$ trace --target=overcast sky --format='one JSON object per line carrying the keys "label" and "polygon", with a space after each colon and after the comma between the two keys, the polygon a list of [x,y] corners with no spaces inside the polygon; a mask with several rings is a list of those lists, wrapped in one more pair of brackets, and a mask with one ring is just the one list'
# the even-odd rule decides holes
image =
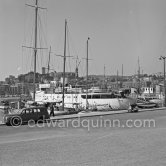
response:
{"label": "overcast sky", "polygon": [[[163,71],[163,62],[159,61],[160,55],[166,55],[166,0],[39,0],[39,6],[46,7],[48,10],[40,10],[39,13],[40,17],[38,22],[40,31],[39,37],[38,47],[48,48],[51,46],[54,53],[63,55],[64,39],[64,24],[66,18],[68,22],[68,44],[67,55],[74,56],[74,57],[78,56],[81,62],[79,68],[80,75],[85,75],[86,72],[85,67],[86,67],[84,58],[86,57],[86,42],[89,36],[89,58],[93,60],[89,60],[89,74],[104,74],[104,64],[106,68],[106,75],[111,75],[116,74],[118,69],[120,75],[122,70],[122,63],[124,68],[124,75],[128,75],[135,74],[138,69],[138,56],[140,61],[141,72],[151,74]],[[2,80],[9,75],[13,75],[17,76],[22,73],[26,73],[33,69],[33,51],[28,49],[22,48],[23,45],[29,46],[33,46],[34,32],[34,8],[26,7],[25,3],[33,5],[36,0],[0,0],[0,80]],[[41,66],[47,66],[48,56],[48,50],[38,51],[37,65],[38,71],[41,72]],[[62,71],[62,59],[52,54],[51,57],[51,68],[57,71],[57,72]],[[74,71],[75,65],[75,60],[67,58],[67,71]]]}

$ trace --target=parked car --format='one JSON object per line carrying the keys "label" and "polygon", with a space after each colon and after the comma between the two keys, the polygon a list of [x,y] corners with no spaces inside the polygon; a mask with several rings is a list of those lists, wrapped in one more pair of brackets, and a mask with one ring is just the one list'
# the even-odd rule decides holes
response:
{"label": "parked car", "polygon": [[46,108],[44,107],[28,107],[30,108],[25,108],[21,110],[18,111],[18,113],[10,114],[5,115],[4,117],[4,121],[6,125],[9,125],[18,126],[24,123],[26,123],[31,120],[35,121],[36,123],[39,120],[43,120],[50,119],[50,117]]}

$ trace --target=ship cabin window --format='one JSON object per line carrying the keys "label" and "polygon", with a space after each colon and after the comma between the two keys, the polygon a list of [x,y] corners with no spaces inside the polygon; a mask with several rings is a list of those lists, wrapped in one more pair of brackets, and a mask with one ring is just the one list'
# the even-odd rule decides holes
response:
{"label": "ship cabin window", "polygon": [[96,94],[91,96],[93,97],[91,98],[96,99],[100,99],[101,98],[99,94]]}
{"label": "ship cabin window", "polygon": [[[92,95],[87,95],[87,99],[91,99],[92,97]],[[81,98],[86,99],[86,95],[81,95]]]}
{"label": "ship cabin window", "polygon": [[104,99],[112,98],[116,98],[117,97],[113,94],[101,94],[101,98]]}
{"label": "ship cabin window", "polygon": [[41,88],[41,91],[46,91],[48,89],[44,88]]}
{"label": "ship cabin window", "polygon": [[[94,95],[89,95],[88,94],[87,99],[104,99],[113,98],[117,98],[117,96],[113,94],[92,94]],[[86,95],[82,95],[80,96],[84,99],[86,99]]]}

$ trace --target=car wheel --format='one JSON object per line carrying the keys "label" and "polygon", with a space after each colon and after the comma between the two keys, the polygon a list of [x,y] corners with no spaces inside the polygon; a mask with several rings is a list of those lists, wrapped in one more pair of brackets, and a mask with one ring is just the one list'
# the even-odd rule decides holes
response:
{"label": "car wheel", "polygon": [[19,117],[13,117],[12,119],[11,117],[10,124],[13,126],[20,126],[22,122],[21,118]]}
{"label": "car wheel", "polygon": [[45,119],[44,118],[42,115],[38,120],[37,122],[39,123],[43,123]]}

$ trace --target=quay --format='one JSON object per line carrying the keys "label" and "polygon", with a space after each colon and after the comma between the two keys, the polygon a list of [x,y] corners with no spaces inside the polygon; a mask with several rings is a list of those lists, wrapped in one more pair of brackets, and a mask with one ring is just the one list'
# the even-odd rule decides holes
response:
{"label": "quay", "polygon": [[[89,117],[100,116],[104,116],[116,114],[123,114],[128,113],[128,110],[117,110],[115,111],[106,111],[100,112],[102,111],[90,112],[81,112],[77,114],[63,115],[58,115],[56,116],[55,114],[54,118],[52,115],[50,118],[51,121],[62,120],[68,119],[81,118]],[[140,112],[151,111],[166,110],[166,107],[159,107],[161,108],[157,108],[143,109],[139,109],[138,113]],[[4,125],[3,120],[3,114],[4,113],[0,112],[0,125]],[[59,111],[54,111],[55,113]]]}

